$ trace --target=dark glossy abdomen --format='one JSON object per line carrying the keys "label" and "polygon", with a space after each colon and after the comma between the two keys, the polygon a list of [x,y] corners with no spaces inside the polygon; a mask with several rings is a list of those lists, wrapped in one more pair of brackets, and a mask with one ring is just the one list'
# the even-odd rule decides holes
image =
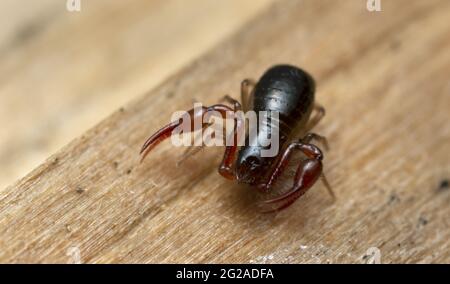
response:
{"label": "dark glossy abdomen", "polygon": [[[278,112],[279,118],[278,135],[274,134],[273,120],[263,120],[262,125],[258,124],[257,131],[257,135],[246,135],[246,145],[240,149],[236,163],[236,177],[239,182],[251,184],[256,184],[263,181],[265,175],[269,172],[281,150],[286,143],[293,132],[297,128],[301,128],[307,121],[313,108],[315,85],[311,76],[302,70],[296,67],[287,65],[278,65],[269,69],[261,78],[255,87],[253,96],[253,100],[250,104],[250,110],[256,111],[259,123],[261,120],[259,111],[274,111]],[[274,149],[273,155],[263,155],[262,150],[266,150],[267,148]],[[261,141],[265,142],[270,141],[270,147],[262,146],[258,143]],[[273,142],[268,137],[274,138]],[[278,137],[277,141],[274,137]]]}
{"label": "dark glossy abdomen", "polygon": [[253,100],[251,106],[255,112],[264,111],[279,111],[279,122],[281,136],[289,136],[293,129],[305,123],[309,117],[313,107],[314,99],[315,85],[314,81],[310,75],[304,71],[294,66],[286,65],[278,65],[267,70],[258,82],[255,88]]}

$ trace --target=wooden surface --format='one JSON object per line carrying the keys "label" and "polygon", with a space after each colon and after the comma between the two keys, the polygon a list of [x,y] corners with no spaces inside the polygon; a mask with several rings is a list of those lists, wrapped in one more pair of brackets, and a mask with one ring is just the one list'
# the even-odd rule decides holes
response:
{"label": "wooden surface", "polygon": [[[368,13],[364,1],[282,1],[247,26],[235,36],[140,98],[134,100],[61,150],[24,178],[0,194],[0,262],[189,262],[328,263],[344,262],[357,263],[373,261],[372,252],[379,249],[382,263],[411,263],[450,262],[450,190],[447,182],[450,177],[450,129],[448,109],[450,105],[450,24],[450,2],[445,0],[417,1],[382,1],[382,12]],[[327,116],[315,130],[328,137],[332,148],[325,156],[325,172],[338,197],[333,204],[322,185],[318,184],[291,208],[277,215],[262,215],[254,209],[254,193],[220,177],[216,171],[223,149],[207,149],[178,168],[174,164],[184,149],[174,149],[168,141],[154,151],[143,164],[139,164],[139,148],[148,135],[169,121],[172,111],[189,108],[195,98],[211,105],[226,93],[238,96],[240,80],[247,77],[258,78],[266,68],[280,61],[298,65],[311,72],[317,81],[317,99],[327,108]]]}
{"label": "wooden surface", "polygon": [[65,0],[1,0],[0,16],[0,191],[36,167],[52,154],[128,101],[141,95],[224,39],[269,4],[273,0],[228,0],[224,1],[206,0],[145,0],[120,1],[100,0],[80,0],[81,12],[67,12]]}

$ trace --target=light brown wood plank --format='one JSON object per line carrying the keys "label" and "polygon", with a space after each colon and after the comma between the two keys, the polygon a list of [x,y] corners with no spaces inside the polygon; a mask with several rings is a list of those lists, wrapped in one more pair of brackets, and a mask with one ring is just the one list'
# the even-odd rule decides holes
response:
{"label": "light brown wood plank", "polygon": [[[363,1],[283,1],[258,18],[235,36],[139,99],[133,101],[57,153],[23,179],[0,194],[0,262],[73,262],[73,250],[79,251],[82,262],[223,262],[306,263],[365,262],[367,249],[374,247],[379,249],[383,263],[450,262],[449,200],[450,190],[440,184],[450,177],[450,129],[448,108],[450,104],[450,27],[448,23],[450,3],[446,1],[383,1],[383,12],[369,14]],[[148,135],[169,121],[172,111],[191,107],[193,98],[212,105],[225,93],[238,97],[240,80],[247,77],[258,77],[267,67],[280,62],[295,64],[311,72],[317,81],[317,99],[327,108],[327,116],[314,131],[328,136],[332,149],[325,156],[325,171],[339,199],[333,203],[322,185],[318,184],[290,208],[277,215],[262,215],[254,209],[254,192],[221,178],[216,171],[223,149],[209,149],[177,168],[175,163],[183,149],[174,149],[168,141],[156,149],[143,164],[139,164],[139,148]]]}

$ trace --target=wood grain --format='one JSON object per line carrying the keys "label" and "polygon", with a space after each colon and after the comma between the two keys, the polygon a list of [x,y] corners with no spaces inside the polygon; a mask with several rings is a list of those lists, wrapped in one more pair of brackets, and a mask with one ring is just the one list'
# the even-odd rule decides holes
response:
{"label": "wood grain", "polygon": [[[42,165],[14,185],[3,191],[0,198],[0,262],[72,262],[79,252],[80,262],[95,263],[126,262],[165,262],[354,263],[371,261],[368,250],[379,248],[382,263],[415,263],[450,262],[450,190],[446,182],[450,177],[450,126],[449,122],[450,90],[449,74],[450,70],[450,3],[446,1],[382,1],[382,12],[367,12],[364,1],[282,1],[260,16],[232,38],[140,98],[131,102],[51,157]],[[210,105],[227,92],[237,98],[240,80],[247,77],[259,77],[266,68],[280,62],[295,64],[311,72],[317,81],[317,99],[327,108],[327,116],[315,130],[328,137],[332,148],[325,156],[325,171],[339,199],[332,203],[323,186],[318,184],[291,208],[277,215],[262,215],[254,209],[254,192],[221,178],[216,171],[223,149],[207,149],[178,168],[174,164],[183,150],[165,143],[152,152],[144,163],[139,164],[138,151],[146,137],[168,121],[172,111],[189,108],[194,98]]]}
{"label": "wood grain", "polygon": [[44,0],[38,1],[16,0],[2,0],[0,12],[0,125],[0,190],[26,174],[63,146],[131,99],[139,96],[159,84],[167,77],[223,40],[271,2],[273,0],[229,0],[225,1],[203,0],[134,0],[129,1],[81,0],[81,12],[67,12],[65,0]]}

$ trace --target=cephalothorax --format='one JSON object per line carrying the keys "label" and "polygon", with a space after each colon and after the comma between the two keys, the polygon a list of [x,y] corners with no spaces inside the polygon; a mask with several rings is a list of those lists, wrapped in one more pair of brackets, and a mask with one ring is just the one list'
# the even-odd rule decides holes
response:
{"label": "cephalothorax", "polygon": [[[321,119],[325,114],[325,109],[314,102],[315,84],[311,76],[299,68],[289,65],[276,65],[265,72],[257,83],[249,79],[244,80],[241,84],[241,103],[227,95],[223,99],[233,105],[217,104],[212,106],[189,110],[187,114],[191,119],[202,118],[210,111],[215,111],[225,116],[226,113],[235,113],[241,110],[245,111],[252,110],[257,114],[261,111],[274,111],[278,113],[278,127],[280,152],[274,157],[265,157],[260,153],[264,148],[249,140],[269,136],[273,130],[268,127],[258,127],[257,135],[252,137],[247,136],[244,146],[240,147],[236,144],[226,146],[224,156],[218,170],[225,178],[248,184],[264,192],[270,191],[281,174],[286,167],[294,151],[301,151],[304,157],[298,166],[295,174],[292,188],[280,196],[263,201],[267,204],[280,204],[270,211],[278,211],[287,207],[308,190],[320,177],[333,197],[335,197],[324,175],[322,163],[323,155],[321,150],[311,142],[315,140],[322,143],[328,148],[327,139],[310,131]],[[161,141],[171,136],[174,129],[182,123],[182,117],[180,120],[170,123],[151,136],[145,143],[141,149],[142,159]],[[236,123],[236,126],[232,134],[235,142],[243,124]],[[301,139],[296,139],[291,136],[299,132],[304,134]],[[203,123],[200,127],[204,129],[210,125]],[[189,149],[185,157],[194,154]]]}

